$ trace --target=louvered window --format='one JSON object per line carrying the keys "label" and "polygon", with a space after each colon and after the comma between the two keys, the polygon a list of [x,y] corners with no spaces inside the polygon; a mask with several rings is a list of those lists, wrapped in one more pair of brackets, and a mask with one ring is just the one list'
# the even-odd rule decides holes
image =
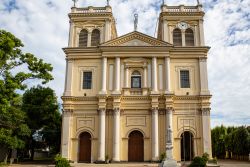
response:
{"label": "louvered window", "polygon": [[87,47],[88,33],[88,31],[84,29],[82,30],[81,31],[79,35],[79,47]]}
{"label": "louvered window", "polygon": [[181,70],[180,73],[180,78],[181,88],[190,88],[190,83],[189,70]]}
{"label": "louvered window", "polygon": [[83,89],[91,89],[92,87],[92,72],[83,72]]}
{"label": "louvered window", "polygon": [[131,88],[141,88],[141,76],[140,72],[136,71],[134,71],[131,76]]}
{"label": "louvered window", "polygon": [[186,46],[194,46],[194,35],[193,30],[189,28],[189,30],[188,28],[185,32],[185,40]]}
{"label": "louvered window", "polygon": [[98,46],[100,43],[100,31],[98,29],[94,29],[92,32],[91,39],[91,46]]}
{"label": "louvered window", "polygon": [[181,30],[177,28],[173,31],[173,44],[176,46],[182,46],[182,37]]}

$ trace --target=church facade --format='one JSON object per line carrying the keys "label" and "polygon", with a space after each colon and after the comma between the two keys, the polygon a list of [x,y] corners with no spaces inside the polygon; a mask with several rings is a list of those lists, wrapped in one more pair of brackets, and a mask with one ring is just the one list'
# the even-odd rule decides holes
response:
{"label": "church facade", "polygon": [[69,15],[70,23],[69,44],[64,50],[66,57],[66,69],[65,90],[62,97],[63,103],[63,115],[61,152],[62,156],[75,162],[92,162],[110,160],[117,162],[126,161],[158,161],[166,151],[167,133],[172,133],[171,138],[173,145],[173,158],[178,161],[190,160],[195,156],[201,155],[206,152],[211,156],[210,109],[210,101],[211,95],[208,89],[207,62],[209,47],[205,46],[204,39],[203,21],[204,13],[200,4],[193,6],[170,6],[163,4],[159,15],[158,34],[157,38],[146,35],[135,30],[122,36],[117,35],[115,20],[112,13],[112,8],[108,5],[104,7],[93,7],[81,8],[73,7]]}

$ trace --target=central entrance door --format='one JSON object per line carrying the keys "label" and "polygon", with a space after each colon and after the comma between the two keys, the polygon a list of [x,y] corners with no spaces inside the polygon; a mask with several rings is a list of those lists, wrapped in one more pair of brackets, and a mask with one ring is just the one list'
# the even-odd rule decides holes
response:
{"label": "central entrance door", "polygon": [[89,162],[90,164],[91,160],[91,136],[88,132],[84,132],[80,134],[79,150],[79,162]]}
{"label": "central entrance door", "polygon": [[129,134],[128,145],[128,161],[136,162],[140,162],[144,161],[144,143],[143,134],[139,131],[133,131]]}
{"label": "central entrance door", "polygon": [[193,141],[193,137],[192,133],[191,133],[187,131],[185,131],[181,136],[181,160],[184,161],[190,161],[192,160],[194,156]]}

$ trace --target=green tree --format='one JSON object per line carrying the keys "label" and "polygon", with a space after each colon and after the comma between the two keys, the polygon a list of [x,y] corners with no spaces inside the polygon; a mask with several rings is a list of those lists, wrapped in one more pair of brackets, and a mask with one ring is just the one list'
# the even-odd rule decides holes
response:
{"label": "green tree", "polygon": [[25,112],[27,116],[27,123],[31,130],[30,140],[31,146],[30,144],[30,148],[32,151],[32,158],[33,160],[34,150],[36,148],[36,144],[37,140],[34,139],[34,134],[38,132],[42,137],[42,142],[47,146],[54,150],[54,152],[58,152],[60,147],[61,122],[61,115],[58,110],[58,106],[57,99],[55,95],[53,90],[50,88],[45,88],[41,86],[37,86],[30,89],[25,92],[23,96],[23,104],[22,108]]}
{"label": "green tree", "polygon": [[226,151],[225,150],[225,136],[227,135],[226,128],[222,125],[219,127],[215,127],[214,130],[213,128],[211,133],[212,139],[212,148],[213,156],[215,156],[219,158],[224,158],[225,156]]}
{"label": "green tree", "polygon": [[25,81],[32,79],[41,79],[43,84],[48,82],[53,79],[51,73],[52,69],[51,65],[43,62],[43,60],[37,58],[32,54],[28,53],[24,53],[20,50],[23,46],[22,42],[12,34],[4,30],[0,30],[0,147],[5,148],[9,151],[12,149],[23,148],[25,144],[23,138],[31,132],[25,122],[25,113],[21,111],[20,106],[20,95],[16,92],[19,90],[25,90],[27,86],[26,87]]}

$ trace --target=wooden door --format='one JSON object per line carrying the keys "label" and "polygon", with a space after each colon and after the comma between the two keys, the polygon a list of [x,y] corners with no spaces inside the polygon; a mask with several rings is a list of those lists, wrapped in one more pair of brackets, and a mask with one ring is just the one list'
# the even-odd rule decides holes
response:
{"label": "wooden door", "polygon": [[181,135],[181,160],[184,161],[191,161],[193,159],[194,155],[193,137],[192,133],[191,133],[187,131],[185,132]]}
{"label": "wooden door", "polygon": [[79,162],[91,162],[91,136],[88,132],[84,132],[80,134],[79,150]]}
{"label": "wooden door", "polygon": [[134,132],[131,132],[129,136],[128,147],[128,161],[136,162],[140,162],[144,161],[144,143],[143,134],[141,132],[137,131],[132,131]]}

